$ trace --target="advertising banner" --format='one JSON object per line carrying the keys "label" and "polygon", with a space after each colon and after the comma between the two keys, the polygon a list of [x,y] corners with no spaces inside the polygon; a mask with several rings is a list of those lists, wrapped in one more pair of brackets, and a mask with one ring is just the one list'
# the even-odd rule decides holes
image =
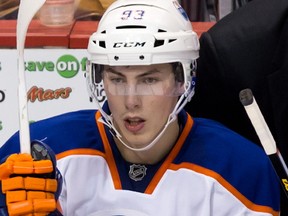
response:
{"label": "advertising banner", "polygon": [[[86,70],[86,63],[88,55],[86,49],[25,49],[25,71],[27,95],[28,105],[29,121],[33,122],[63,113],[83,109],[96,109],[98,105],[90,100],[86,85],[86,80],[84,74]],[[15,131],[19,130],[18,85],[17,51],[14,49],[0,49],[0,147]],[[105,98],[104,90],[97,93],[100,99],[104,102]]]}

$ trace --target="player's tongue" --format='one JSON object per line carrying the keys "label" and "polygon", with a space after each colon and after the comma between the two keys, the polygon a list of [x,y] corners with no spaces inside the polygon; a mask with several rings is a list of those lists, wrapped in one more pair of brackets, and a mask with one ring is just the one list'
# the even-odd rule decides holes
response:
{"label": "player's tongue", "polygon": [[139,118],[135,118],[131,119],[126,119],[125,122],[125,126],[127,129],[128,130],[132,132],[136,132],[143,128],[144,124],[144,120]]}

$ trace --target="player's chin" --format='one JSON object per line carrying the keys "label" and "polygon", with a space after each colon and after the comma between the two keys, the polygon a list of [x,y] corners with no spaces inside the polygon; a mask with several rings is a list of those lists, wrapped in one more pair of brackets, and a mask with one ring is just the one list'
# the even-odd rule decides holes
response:
{"label": "player's chin", "polygon": [[145,147],[150,144],[153,140],[154,139],[150,136],[146,134],[130,134],[132,133],[128,134],[125,138],[127,142],[127,143],[130,147],[137,148],[141,148]]}

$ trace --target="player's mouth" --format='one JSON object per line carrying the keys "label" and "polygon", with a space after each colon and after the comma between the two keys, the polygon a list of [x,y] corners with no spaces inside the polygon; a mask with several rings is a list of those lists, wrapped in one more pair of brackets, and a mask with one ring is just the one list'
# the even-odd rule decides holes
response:
{"label": "player's mouth", "polygon": [[124,124],[127,130],[133,133],[136,133],[140,131],[144,126],[145,120],[140,118],[127,118],[124,120]]}

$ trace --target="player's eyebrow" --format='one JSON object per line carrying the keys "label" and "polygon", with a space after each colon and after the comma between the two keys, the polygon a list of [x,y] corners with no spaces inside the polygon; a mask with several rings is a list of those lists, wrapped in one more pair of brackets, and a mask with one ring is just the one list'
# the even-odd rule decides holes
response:
{"label": "player's eyebrow", "polygon": [[[146,72],[144,72],[136,76],[136,78],[139,78],[144,77],[148,75],[159,73],[163,73],[162,72],[155,68],[152,69]],[[113,68],[110,67],[106,69],[107,72],[112,73],[119,76],[124,77],[126,76],[122,73],[124,72],[120,72],[116,70]]]}

